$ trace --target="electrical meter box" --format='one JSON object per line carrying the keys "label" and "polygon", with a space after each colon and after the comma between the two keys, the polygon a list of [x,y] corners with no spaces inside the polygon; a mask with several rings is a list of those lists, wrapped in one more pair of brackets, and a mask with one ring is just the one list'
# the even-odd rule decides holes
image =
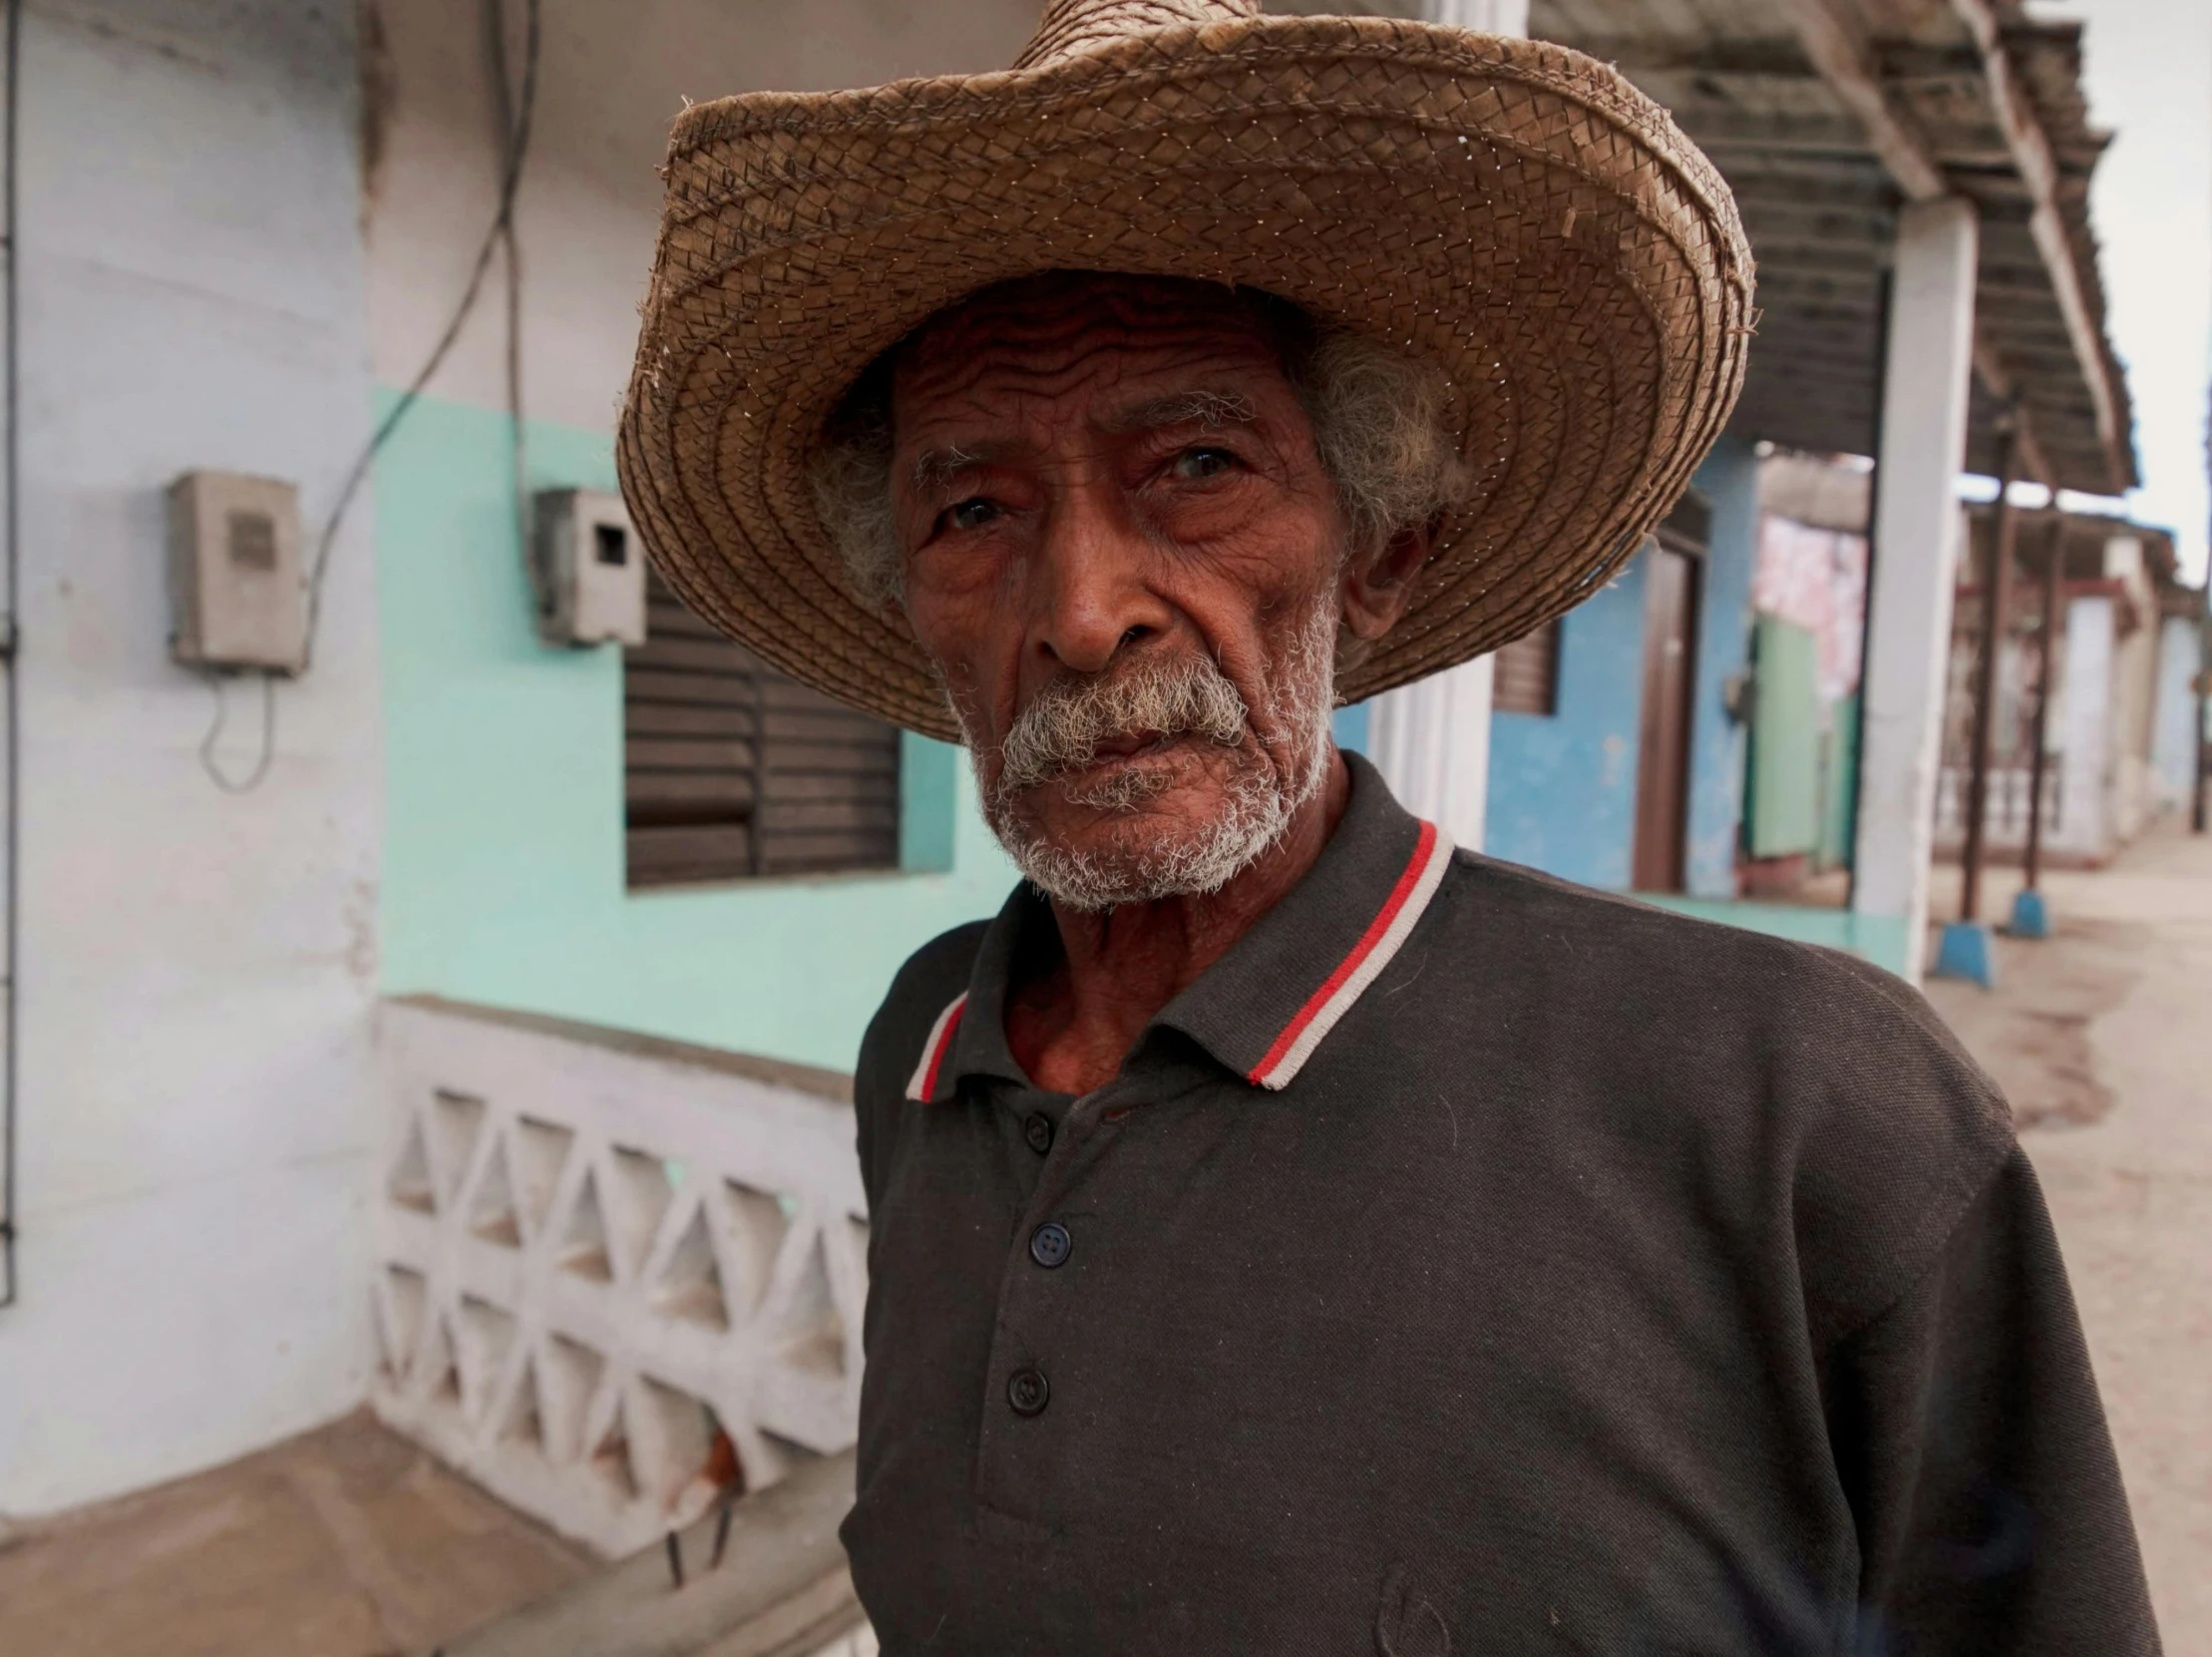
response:
{"label": "electrical meter box", "polygon": [[536,562],[540,591],[542,632],[549,642],[581,646],[613,640],[637,646],[646,640],[646,565],[622,500],[616,495],[579,489],[542,492],[536,496]]}
{"label": "electrical meter box", "polygon": [[170,566],[174,611],[173,650],[177,661],[193,666],[260,669],[296,673],[305,667],[307,610],[296,486],[282,481],[216,472],[191,472],[179,477],[169,490]]}

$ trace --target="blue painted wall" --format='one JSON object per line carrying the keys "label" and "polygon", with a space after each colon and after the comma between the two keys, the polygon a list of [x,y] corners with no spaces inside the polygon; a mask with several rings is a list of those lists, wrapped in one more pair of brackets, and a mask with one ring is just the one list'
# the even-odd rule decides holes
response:
{"label": "blue painted wall", "polygon": [[1363,701],[1359,703],[1338,707],[1332,715],[1332,737],[1337,747],[1348,752],[1367,753],[1371,721],[1371,703]]}
{"label": "blue painted wall", "polygon": [[1641,556],[1610,584],[1563,620],[1558,662],[1557,713],[1547,716],[1501,712],[1493,715],[1485,831],[1487,853],[1592,886],[1624,890],[1631,881],[1646,574]]}
{"label": "blue painted wall", "polygon": [[[905,750],[903,858],[913,872],[785,879],[633,894],[624,889],[621,675],[617,649],[551,649],[537,639],[514,525],[507,417],[480,409],[427,399],[412,412],[376,463],[375,506],[387,768],[381,979],[387,993],[432,993],[845,1069],[893,972],[913,948],[950,925],[993,912],[1016,877],[976,813],[969,770],[954,750],[911,736]],[[528,429],[532,487],[615,487],[605,433],[532,421]]]}
{"label": "blue painted wall", "polygon": [[1752,444],[1731,435],[1721,439],[1692,479],[1713,507],[1710,542],[1702,573],[1691,710],[1691,743],[1684,883],[1689,897],[1727,899],[1735,895],[1735,864],[1743,806],[1745,736],[1724,705],[1726,680],[1747,670],[1749,662],[1752,583],[1758,527],[1757,458]]}
{"label": "blue painted wall", "polygon": [[[1609,586],[1563,620],[1556,714],[1548,716],[1498,712],[1492,726],[1485,848],[1491,853],[1589,886],[1620,890],[1629,887],[1633,864],[1644,636],[1645,563],[1640,556]],[[1747,665],[1750,585],[1757,529],[1757,461],[1750,444],[1725,437],[1697,473],[1693,483],[1713,504],[1711,543],[1701,577],[1692,698],[1686,880],[1691,897],[1730,898],[1742,799],[1743,738],[1724,706],[1724,684]]]}

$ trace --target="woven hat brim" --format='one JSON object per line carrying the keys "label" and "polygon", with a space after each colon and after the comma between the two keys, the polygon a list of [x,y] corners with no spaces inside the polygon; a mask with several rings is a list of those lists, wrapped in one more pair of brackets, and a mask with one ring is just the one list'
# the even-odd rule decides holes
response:
{"label": "woven hat brim", "polygon": [[1742,380],[1753,265],[1725,184],[1662,111],[1606,66],[1556,46],[1392,20],[1266,17],[1144,36],[1037,69],[815,95],[752,94],[694,108],[678,123],[669,157],[667,207],[616,453],[624,495],[655,566],[689,606],[788,673],[849,704],[946,741],[959,736],[925,657],[903,622],[859,593],[817,516],[807,472],[828,418],[862,370],[930,315],[983,286],[1052,269],[1097,269],[1253,285],[1443,366],[1474,492],[1443,528],[1405,619],[1339,684],[1354,701],[1494,648],[1547,622],[1599,589],[1669,510],[1726,419]]}

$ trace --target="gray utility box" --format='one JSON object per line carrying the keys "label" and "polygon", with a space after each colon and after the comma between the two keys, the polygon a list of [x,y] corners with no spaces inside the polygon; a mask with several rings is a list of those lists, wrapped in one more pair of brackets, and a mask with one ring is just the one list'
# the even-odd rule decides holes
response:
{"label": "gray utility box", "polygon": [[585,645],[611,641],[638,646],[646,641],[646,566],[621,498],[615,495],[579,489],[542,492],[536,496],[536,570],[540,592],[541,630],[549,643]]}
{"label": "gray utility box", "polygon": [[170,567],[174,612],[173,651],[178,662],[195,666],[258,669],[297,673],[306,665],[306,602],[296,486],[282,481],[216,472],[190,472],[180,477],[169,490]]}

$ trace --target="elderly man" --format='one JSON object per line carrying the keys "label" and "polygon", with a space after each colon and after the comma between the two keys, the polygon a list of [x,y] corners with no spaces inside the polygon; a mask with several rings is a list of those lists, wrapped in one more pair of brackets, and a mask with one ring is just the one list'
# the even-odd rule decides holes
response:
{"label": "elderly man", "polygon": [[857,1584],[889,1652],[2146,1653],[2156,1646],[2128,1515],[2047,1218],[2002,1101],[1906,987],[1849,959],[1659,914],[1455,851],[1329,739],[1332,706],[1493,646],[1571,607],[1637,548],[1723,420],[1741,374],[1750,267],[1724,188],[1666,121],[1610,72],[1555,49],[1379,20],[1263,19],[1230,0],[1059,0],[1012,73],[825,96],[738,98],[685,116],[622,447],[625,487],[659,564],[694,606],[806,680],[971,749],[984,813],[1026,878],[996,919],[937,938],[902,970],[862,1047],[855,1089],[873,1228],[857,1504],[845,1530]]}

